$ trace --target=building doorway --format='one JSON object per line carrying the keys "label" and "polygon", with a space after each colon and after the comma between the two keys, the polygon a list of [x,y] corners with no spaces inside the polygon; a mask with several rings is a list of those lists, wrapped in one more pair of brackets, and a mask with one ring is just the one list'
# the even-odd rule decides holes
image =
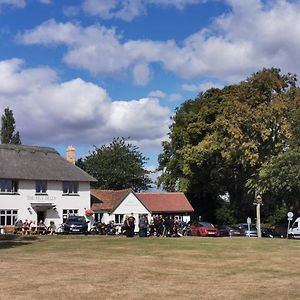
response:
{"label": "building doorway", "polygon": [[45,211],[37,211],[37,223],[38,223],[42,220],[44,223],[45,219]]}

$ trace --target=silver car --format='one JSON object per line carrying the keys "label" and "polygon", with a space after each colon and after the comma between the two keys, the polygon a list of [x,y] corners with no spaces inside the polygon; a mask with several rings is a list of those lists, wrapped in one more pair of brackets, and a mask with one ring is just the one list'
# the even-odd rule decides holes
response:
{"label": "silver car", "polygon": [[257,229],[255,225],[253,224],[249,225],[246,223],[240,223],[242,224],[238,224],[237,226],[241,231],[241,235],[244,236],[253,237],[257,237]]}

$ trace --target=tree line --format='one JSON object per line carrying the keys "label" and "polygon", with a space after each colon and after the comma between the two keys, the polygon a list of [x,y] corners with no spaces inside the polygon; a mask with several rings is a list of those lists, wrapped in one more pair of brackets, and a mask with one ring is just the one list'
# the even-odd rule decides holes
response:
{"label": "tree line", "polygon": [[286,211],[291,210],[298,214],[300,213],[299,193],[300,186],[300,90],[296,85],[297,79],[295,74],[281,74],[281,70],[274,68],[261,70],[240,83],[226,86],[222,89],[212,88],[200,94],[193,100],[187,100],[176,110],[169,134],[170,141],[163,141],[163,151],[159,156],[159,169],[162,173],[157,184],[169,192],[179,190],[186,193],[196,211],[206,219],[216,221],[220,223],[230,223],[244,220],[248,216],[253,216],[254,211],[253,202],[257,193],[262,193],[264,206],[262,211],[264,219],[271,223],[281,222],[286,219]]}
{"label": "tree line", "polygon": [[[247,216],[254,216],[253,202],[257,193],[262,194],[263,202],[262,217],[266,222],[275,224],[284,221],[288,210],[300,214],[300,202],[298,196],[300,192],[300,90],[297,86],[297,77],[293,74],[282,74],[279,69],[270,68],[261,70],[239,83],[226,86],[221,89],[213,88],[201,93],[194,99],[187,100],[176,109],[169,132],[169,140],[162,142],[163,151],[158,158],[160,175],[157,182],[159,188],[168,191],[181,191],[185,193],[195,210],[197,215],[201,215],[204,219],[221,223],[232,223],[245,220]],[[104,189],[122,189],[131,188],[136,191],[147,190],[151,185],[150,173],[145,166],[147,159],[140,151],[138,147],[129,143],[123,138],[114,138],[110,144],[96,147],[85,157],[75,163],[98,180],[94,187]],[[12,111],[7,107],[1,120],[1,143],[21,143],[19,132],[16,129]]]}

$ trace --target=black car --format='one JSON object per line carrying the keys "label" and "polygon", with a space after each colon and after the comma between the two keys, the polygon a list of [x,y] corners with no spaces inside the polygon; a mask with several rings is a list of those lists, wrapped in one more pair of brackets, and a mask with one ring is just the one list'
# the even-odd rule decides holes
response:
{"label": "black car", "polygon": [[88,232],[88,220],[87,222],[84,216],[70,216],[65,222],[63,228],[63,232],[66,233],[80,233],[87,234]]}
{"label": "black car", "polygon": [[283,234],[279,232],[272,228],[266,228],[262,227],[261,229],[261,233],[262,237],[273,238],[283,238],[284,236]]}
{"label": "black car", "polygon": [[243,232],[239,227],[235,226],[230,226],[224,225],[219,227],[220,236],[228,236],[230,237],[235,236],[239,236],[243,235]]}

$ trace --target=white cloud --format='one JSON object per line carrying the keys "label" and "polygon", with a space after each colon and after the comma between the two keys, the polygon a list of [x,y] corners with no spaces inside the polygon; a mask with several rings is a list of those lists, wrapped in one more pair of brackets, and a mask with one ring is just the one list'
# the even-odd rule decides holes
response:
{"label": "white cloud", "polygon": [[47,5],[52,3],[52,0],[38,0],[39,2],[43,4],[47,4]]}
{"label": "white cloud", "polygon": [[173,102],[177,101],[182,100],[182,95],[178,93],[174,93],[168,94],[160,90],[153,90],[155,91],[151,91],[148,95],[148,97],[153,98],[162,99],[166,99],[170,101],[171,102]]}
{"label": "white cloud", "polygon": [[131,21],[135,18],[143,14],[146,14],[147,6],[151,5],[160,6],[172,6],[178,9],[182,10],[185,6],[193,4],[197,4],[205,2],[204,0],[100,0],[85,0],[82,6],[84,11],[91,15],[99,17],[105,19],[117,18],[121,19],[125,21]]}
{"label": "white cloud", "polygon": [[133,70],[133,75],[135,84],[143,86],[147,84],[150,80],[150,71],[148,65],[144,63],[136,64]]}
{"label": "white cloud", "polygon": [[170,101],[175,102],[181,100],[182,100],[182,95],[178,93],[173,93],[168,96],[170,97],[168,97]]}
{"label": "white cloud", "polygon": [[0,6],[3,5],[10,5],[15,6],[20,8],[24,8],[26,5],[26,1],[24,0],[0,0]]}
{"label": "white cloud", "polygon": [[23,61],[18,59],[0,61],[0,112],[7,106],[13,110],[16,120],[17,128],[20,132],[23,143],[34,144],[92,144],[100,145],[111,141],[113,137],[121,136],[129,137],[140,146],[148,144],[159,149],[161,139],[165,138],[168,131],[170,110],[161,106],[157,100],[148,98],[128,101],[113,101],[104,89],[97,85],[79,78],[63,82],[59,82],[57,75],[54,71],[48,68],[26,68]]}
{"label": "white cloud", "polygon": [[182,84],[181,86],[182,90],[188,91],[191,92],[204,92],[209,89],[212,88],[218,88],[220,89],[224,87],[224,85],[223,85],[209,81],[210,82],[205,82],[198,84]]}
{"label": "white cloud", "polygon": [[[24,33],[19,38],[24,44],[66,45],[67,49],[63,60],[71,66],[84,69],[96,74],[107,74],[112,75],[132,70],[136,73],[143,66],[145,72],[141,83],[146,84],[149,79],[149,68],[152,63],[158,63],[166,70],[173,72],[182,78],[187,79],[204,77],[218,79],[225,81],[236,81],[264,67],[278,66],[285,72],[291,72],[300,73],[300,63],[298,56],[300,49],[300,40],[296,37],[300,36],[300,1],[295,2],[280,0],[268,2],[268,6],[257,0],[226,0],[231,7],[229,12],[215,18],[209,27],[202,29],[186,38],[180,45],[173,40],[165,41],[139,40],[125,40],[115,30],[99,26],[82,27],[76,24],[68,23],[58,23],[53,20],[48,21],[35,28]],[[120,5],[118,1],[107,1],[107,6],[114,5],[117,9]],[[186,5],[194,1],[177,1],[177,6]],[[104,6],[102,10],[108,14],[110,10]],[[156,1],[166,5],[171,1]],[[137,76],[132,77],[137,81]]]}
{"label": "white cloud", "polygon": [[166,98],[167,96],[167,94],[160,90],[153,90],[155,91],[151,91],[148,95],[148,97],[161,98]]}

